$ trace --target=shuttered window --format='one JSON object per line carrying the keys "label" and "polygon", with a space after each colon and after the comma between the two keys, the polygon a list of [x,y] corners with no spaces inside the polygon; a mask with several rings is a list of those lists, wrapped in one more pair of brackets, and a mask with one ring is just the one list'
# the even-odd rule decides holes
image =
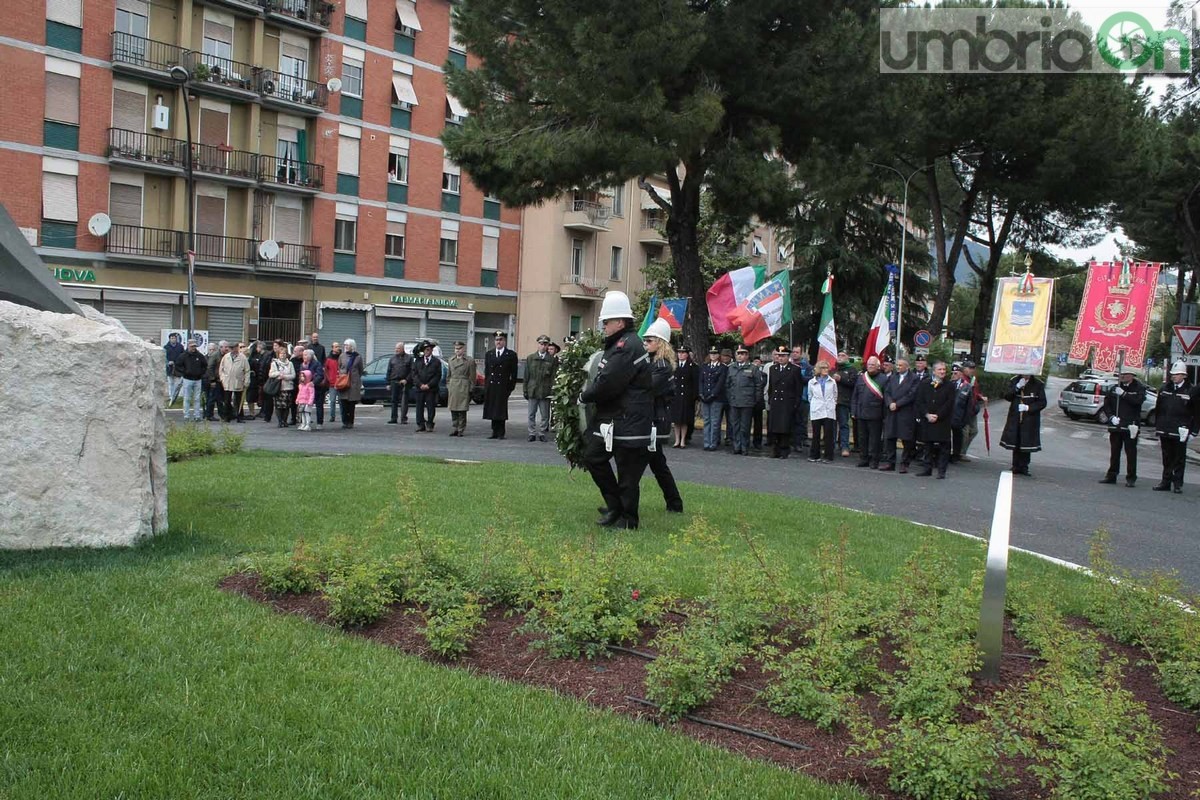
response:
{"label": "shuttered window", "polygon": [[359,140],[345,135],[339,137],[338,160],[338,172],[347,175],[359,175]]}
{"label": "shuttered window", "polygon": [[492,227],[484,227],[483,231],[482,250],[482,268],[486,270],[496,270],[498,267],[498,248],[500,229]]}
{"label": "shuttered window", "polygon": [[276,206],[275,211],[274,238],[279,242],[302,244],[302,209]]}
{"label": "shuttered window", "polygon": [[113,94],[113,127],[138,132],[144,132],[146,123],[146,95],[140,93],[114,87]]}
{"label": "shuttered window", "polygon": [[244,310],[240,308],[208,307],[207,312],[208,319],[207,328],[210,342],[217,342],[224,340],[233,343],[243,341],[244,331]]}
{"label": "shuttered window", "polygon": [[207,108],[202,108],[200,114],[199,143],[209,145],[223,145],[227,143],[229,119],[228,113]]}
{"label": "shuttered window", "polygon": [[47,20],[75,27],[82,27],[82,0],[46,0],[46,16]]}
{"label": "shuttered window", "polygon": [[405,258],[405,237],[406,223],[389,221],[387,225],[385,244],[385,255],[389,257],[398,258]]}
{"label": "shuttered window", "polygon": [[54,73],[46,73],[45,92],[45,119],[76,125],[79,125],[79,100],[80,82],[78,77]]}
{"label": "shuttered window", "polygon": [[64,222],[78,222],[77,201],[77,177],[72,175],[44,172],[43,177],[43,219]]}
{"label": "shuttered window", "polygon": [[224,198],[201,195],[196,196],[196,229],[197,233],[223,236],[225,225],[225,202]]}
{"label": "shuttered window", "polygon": [[367,21],[367,10],[368,0],[345,0],[345,11],[346,15],[363,21]]}
{"label": "shuttered window", "polygon": [[135,185],[116,183],[111,183],[110,188],[109,214],[113,223],[135,226],[140,226],[142,222],[142,187]]}

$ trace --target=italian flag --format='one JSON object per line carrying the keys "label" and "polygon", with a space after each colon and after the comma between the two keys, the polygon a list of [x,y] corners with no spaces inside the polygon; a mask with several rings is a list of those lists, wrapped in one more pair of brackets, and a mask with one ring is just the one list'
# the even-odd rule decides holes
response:
{"label": "italian flag", "polygon": [[765,283],[768,269],[764,266],[750,266],[728,272],[718,278],[705,294],[712,327],[715,333],[724,333],[734,330],[737,326],[728,318],[754,291]]}
{"label": "italian flag", "polygon": [[790,280],[788,271],[784,270],[778,273],[748,296],[743,304],[729,314],[729,321],[740,327],[744,344],[752,345],[773,335],[792,320],[790,296]]}
{"label": "italian flag", "polygon": [[889,292],[886,288],[874,316],[863,350],[863,363],[872,356],[881,357],[890,344]]}
{"label": "italian flag", "polygon": [[825,360],[832,370],[836,365],[837,343],[833,312],[832,288],[833,280],[831,272],[823,283],[821,290],[825,297],[821,318],[818,330],[818,361]]}

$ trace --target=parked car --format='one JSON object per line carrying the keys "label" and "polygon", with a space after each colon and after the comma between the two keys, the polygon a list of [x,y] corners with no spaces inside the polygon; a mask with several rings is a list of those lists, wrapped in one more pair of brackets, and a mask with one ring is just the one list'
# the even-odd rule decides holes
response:
{"label": "parked car", "polygon": [[[1108,375],[1099,377],[1076,380],[1063,389],[1058,400],[1058,405],[1068,417],[1075,420],[1088,419],[1107,424],[1107,416],[1103,413],[1102,408],[1105,397],[1119,383],[1115,377]],[[1155,409],[1157,401],[1157,393],[1149,388],[1141,410],[1142,420],[1145,425],[1153,425],[1155,421]]]}
{"label": "parked car", "polygon": [[[387,369],[391,354],[376,357],[365,366],[363,377],[363,403],[369,405],[377,402],[390,403],[391,391],[386,381]],[[442,381],[439,388],[438,405],[444,408],[448,403],[448,376],[449,368],[446,360],[441,355],[440,348],[435,344],[434,355],[442,359]],[[482,404],[484,397],[484,380],[481,370],[477,375],[471,394],[472,403]],[[409,405],[414,405],[416,401],[416,386],[409,384]],[[406,346],[411,353],[415,348],[416,343]]]}

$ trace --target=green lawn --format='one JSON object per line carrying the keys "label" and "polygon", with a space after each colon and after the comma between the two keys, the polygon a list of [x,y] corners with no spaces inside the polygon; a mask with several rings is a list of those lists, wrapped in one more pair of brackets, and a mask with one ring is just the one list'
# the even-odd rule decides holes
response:
{"label": "green lawn", "polygon": [[[133,551],[0,553],[0,798],[396,798],[534,798],[861,797],[853,790],[827,786],[536,690],[441,668],[375,644],[272,611],[215,588],[243,553],[290,550],[298,539],[319,543],[340,535],[363,536],[395,497],[398,477],[411,475],[425,505],[418,516],[427,531],[471,545],[502,518],[537,548],[613,535],[591,526],[598,497],[588,477],[562,469],[504,464],[449,465],[430,460],[380,456],[325,458],[252,453],[171,464],[170,533]],[[904,522],[773,496],[688,485],[683,493],[690,510],[731,531],[743,517],[800,580],[811,574],[816,547],[846,529],[856,565],[869,579],[886,579],[925,538],[934,537],[964,574],[983,567],[982,544]],[[642,530],[623,537],[648,556],[666,551],[681,518],[664,514],[656,486],[645,484]],[[1018,553],[1010,577],[1051,588],[1067,609],[1084,578]],[[674,581],[689,590],[689,565],[676,562]]]}

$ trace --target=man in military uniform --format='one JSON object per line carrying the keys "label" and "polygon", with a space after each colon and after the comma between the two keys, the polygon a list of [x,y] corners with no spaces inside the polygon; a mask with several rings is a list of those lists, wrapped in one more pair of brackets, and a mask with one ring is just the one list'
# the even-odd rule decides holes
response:
{"label": "man in military uniform", "polygon": [[678,365],[673,376],[674,394],[671,405],[671,420],[674,426],[674,440],[673,447],[680,448],[690,444],[695,425],[696,403],[699,396],[699,380],[700,368],[691,358],[692,353],[691,348],[685,345],[678,349]]}
{"label": "man in military uniform", "polygon": [[728,367],[726,378],[726,393],[730,410],[730,419],[735,455],[749,455],[751,423],[751,418],[756,402],[756,398],[762,395],[762,385],[759,369],[749,362],[749,351],[745,346],[737,347],[735,362]]}
{"label": "man in military uniform", "polygon": [[1137,452],[1139,429],[1142,413],[1142,407],[1146,398],[1146,388],[1136,377],[1137,369],[1127,366],[1122,368],[1118,385],[1112,388],[1105,398],[1101,416],[1107,418],[1110,443],[1110,460],[1107,472],[1099,482],[1103,484],[1115,484],[1120,471],[1122,451],[1125,455],[1126,471],[1126,487],[1134,488],[1137,475]]}
{"label": "man in military uniform", "polygon": [[507,419],[509,398],[516,385],[518,366],[518,359],[515,352],[507,349],[507,334],[503,331],[496,331],[494,335],[495,348],[488,350],[485,359],[485,390],[483,418],[491,421],[491,434],[488,439],[504,439]]}
{"label": "man in military uniform", "polygon": [[801,370],[789,361],[789,349],[785,346],[781,345],[774,350],[772,365],[767,370],[766,394],[767,416],[767,431],[772,447],[772,458],[788,459],[790,453],[797,406],[800,402],[804,389]]}
{"label": "man in military uniform", "polygon": [[884,398],[885,380],[881,372],[881,363],[878,357],[870,356],[867,360],[865,371],[859,376],[853,390],[851,401],[851,413],[855,420],[856,432],[855,438],[859,446],[860,456],[857,467],[878,469],[880,460],[881,442],[884,413]]}
{"label": "man in military uniform", "polygon": [[[614,528],[635,529],[639,526],[640,481],[648,463],[653,415],[652,381],[650,360],[634,325],[634,317],[627,295],[618,291],[610,291],[604,295],[600,312],[604,338],[604,350],[594,375],[580,396],[581,403],[594,404],[585,433],[585,463],[604,500],[605,512],[597,524]],[[609,459],[616,461],[615,476]]]}
{"label": "man in military uniform", "polygon": [[1152,488],[1156,491],[1171,490],[1181,494],[1186,463],[1186,446],[1189,439],[1200,434],[1200,387],[1193,386],[1187,379],[1187,367],[1181,360],[1172,365],[1168,379],[1159,391],[1156,407],[1156,428],[1162,453],[1163,473],[1161,482]]}
{"label": "man in military uniform", "polygon": [[726,387],[727,366],[721,363],[719,348],[713,346],[708,351],[709,361],[700,369],[699,384],[699,394],[704,426],[704,451],[716,451],[720,445],[720,422],[727,398]]}
{"label": "man in military uniform", "polygon": [[[537,338],[537,351],[527,357],[523,386],[523,395],[528,403],[528,441],[533,442],[540,437],[540,441],[546,442],[549,425],[550,403],[557,361],[548,351],[550,338],[543,334]],[[538,421],[539,411],[541,417],[540,428]]]}

